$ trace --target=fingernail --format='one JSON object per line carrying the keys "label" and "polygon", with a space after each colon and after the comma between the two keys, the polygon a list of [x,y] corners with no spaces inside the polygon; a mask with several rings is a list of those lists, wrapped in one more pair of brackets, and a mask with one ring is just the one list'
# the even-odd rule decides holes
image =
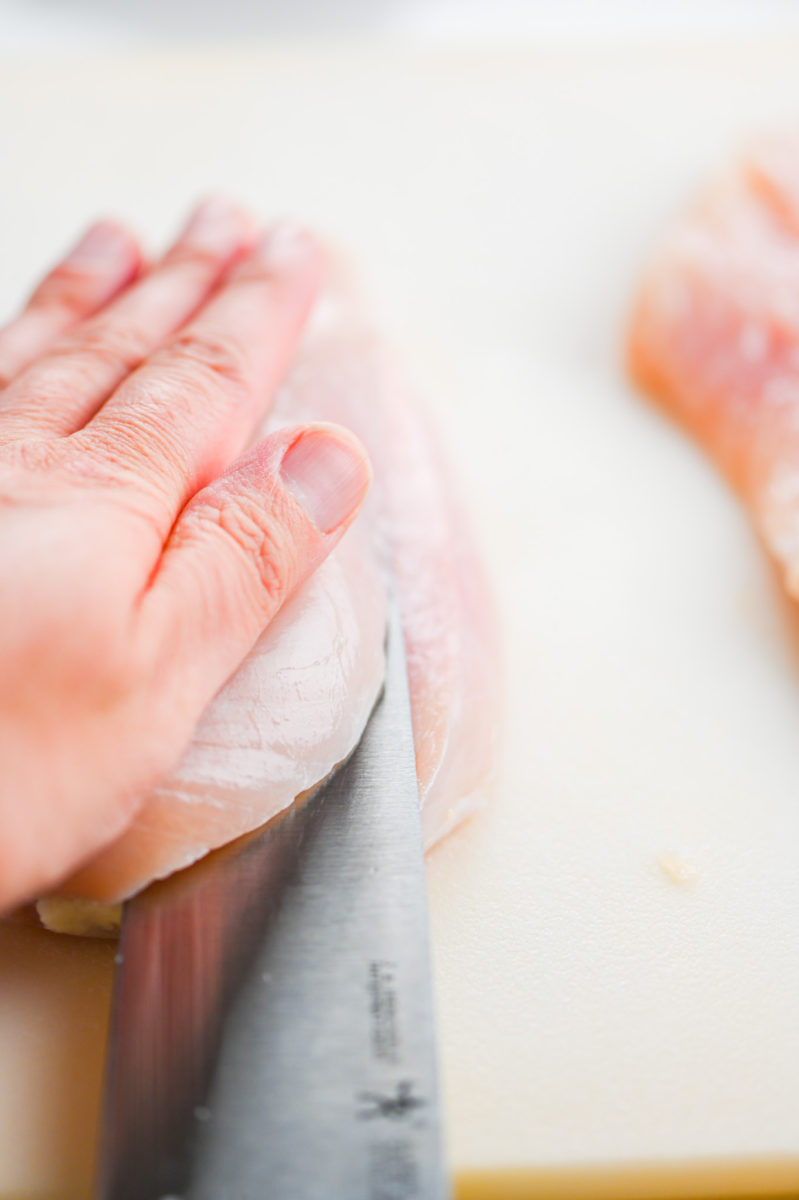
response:
{"label": "fingernail", "polygon": [[256,251],[256,256],[260,262],[271,270],[278,271],[307,259],[316,253],[316,244],[310,234],[299,224],[289,219],[277,224],[264,235]]}
{"label": "fingernail", "polygon": [[217,254],[231,253],[238,248],[252,227],[252,221],[244,211],[223,197],[213,196],[204,201],[194,210],[185,227],[181,240],[200,249]]}
{"label": "fingernail", "polygon": [[346,520],[362,501],[371,480],[371,472],[368,461],[359,443],[343,430],[316,427],[305,431],[289,448],[282,459],[281,474],[283,481],[305,510],[318,529],[325,534],[331,533]]}
{"label": "fingernail", "polygon": [[132,254],[132,244],[130,235],[123,229],[109,220],[92,225],[69,253],[68,262],[78,265],[101,268],[130,258]]}

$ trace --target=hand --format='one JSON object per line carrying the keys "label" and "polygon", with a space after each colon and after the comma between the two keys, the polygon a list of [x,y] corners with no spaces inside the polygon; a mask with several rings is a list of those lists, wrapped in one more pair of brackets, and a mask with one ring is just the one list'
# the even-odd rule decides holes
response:
{"label": "hand", "polygon": [[202,710],[244,656],[289,593],[328,553],[358,510],[370,478],[364,451],[351,435],[333,426],[305,426],[274,434],[244,452],[291,357],[319,284],[320,255],[308,235],[284,225],[263,237],[246,214],[219,199],[201,205],[167,256],[148,270],[133,237],[119,224],[99,223],[37,289],[23,312],[0,335],[0,909],[41,893],[124,828],[147,789],[177,761]]}

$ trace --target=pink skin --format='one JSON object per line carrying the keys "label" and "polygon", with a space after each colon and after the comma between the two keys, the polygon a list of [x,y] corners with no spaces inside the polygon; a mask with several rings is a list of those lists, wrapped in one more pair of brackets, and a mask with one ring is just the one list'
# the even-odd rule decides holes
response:
{"label": "pink skin", "polygon": [[247,214],[217,198],[201,206],[165,258],[146,270],[134,237],[115,223],[102,222],[36,290],[27,308],[0,335],[0,636],[0,911],[47,890],[122,831],[153,784],[178,760],[202,711],[292,591],[334,546],[359,509],[371,475],[365,453],[352,435],[332,425],[284,428],[243,453],[286,369],[317,291],[320,255],[308,236],[286,225],[263,237]]}

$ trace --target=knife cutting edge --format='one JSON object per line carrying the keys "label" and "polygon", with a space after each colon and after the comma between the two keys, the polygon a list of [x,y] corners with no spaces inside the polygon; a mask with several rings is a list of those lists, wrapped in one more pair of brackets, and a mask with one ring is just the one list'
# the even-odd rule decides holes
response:
{"label": "knife cutting edge", "polygon": [[134,898],[125,908],[115,976],[95,1200],[443,1200],[449,1193],[442,1151],[424,866],[406,667],[397,603],[391,602],[384,690],[359,745],[347,763],[315,794],[264,827]]}

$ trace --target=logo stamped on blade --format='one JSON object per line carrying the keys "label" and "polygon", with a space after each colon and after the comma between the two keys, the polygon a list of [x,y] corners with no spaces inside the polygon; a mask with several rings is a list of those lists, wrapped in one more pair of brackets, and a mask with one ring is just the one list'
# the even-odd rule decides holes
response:
{"label": "logo stamped on blade", "polygon": [[399,1051],[399,1038],[397,1018],[398,999],[396,981],[397,967],[395,963],[386,961],[372,961],[369,966],[367,987],[372,1028],[371,1040],[372,1052],[377,1059],[393,1063],[397,1063]]}
{"label": "logo stamped on blade", "polygon": [[396,1085],[394,1094],[386,1094],[368,1091],[360,1093],[358,1099],[364,1106],[358,1114],[359,1118],[366,1120],[378,1117],[394,1120],[403,1118],[418,1109],[426,1106],[426,1101],[419,1097],[413,1095],[413,1081],[403,1080]]}
{"label": "logo stamped on blade", "polygon": [[404,1140],[390,1139],[385,1141],[375,1142],[370,1149],[370,1167],[369,1200],[420,1200],[421,1194],[419,1165],[411,1144]]}

